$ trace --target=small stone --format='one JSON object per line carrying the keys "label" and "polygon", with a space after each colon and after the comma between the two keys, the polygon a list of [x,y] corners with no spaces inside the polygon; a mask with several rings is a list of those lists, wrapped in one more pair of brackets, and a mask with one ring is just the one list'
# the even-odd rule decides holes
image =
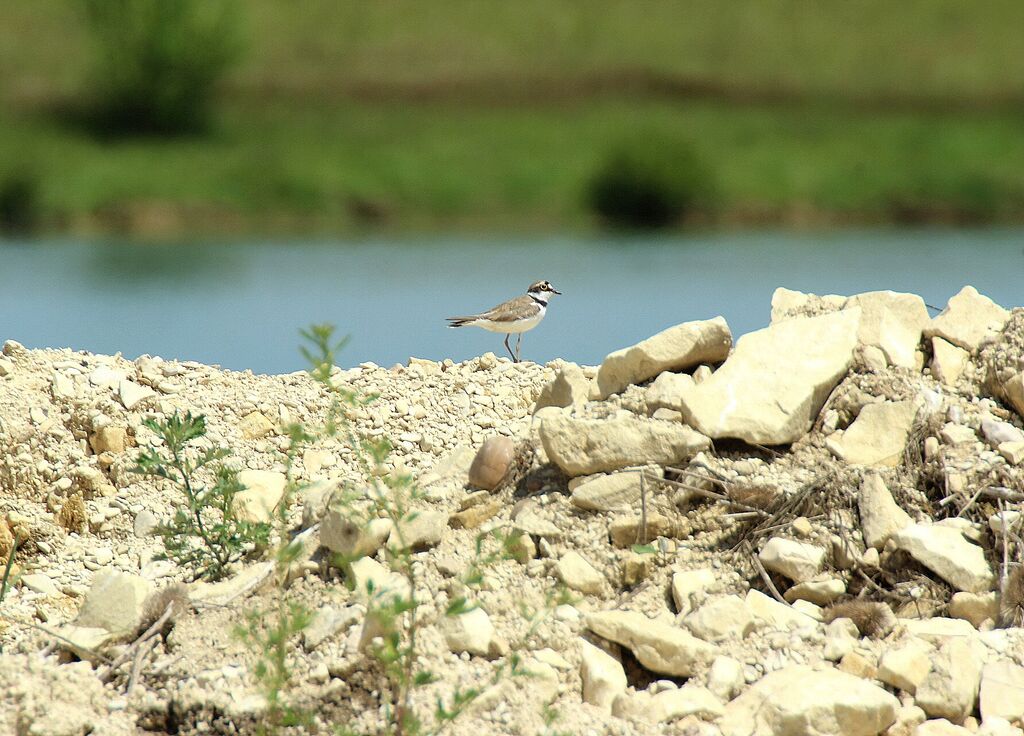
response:
{"label": "small stone", "polygon": [[757,557],[765,568],[771,571],[776,572],[796,582],[803,582],[811,579],[820,572],[825,557],[825,550],[813,544],[797,542],[779,537],[773,537],[766,544]]}
{"label": "small stone", "polygon": [[901,689],[911,694],[915,693],[917,688],[927,675],[931,667],[931,659],[935,652],[934,648],[922,640],[911,637],[903,646],[888,649],[883,653],[878,667],[877,676],[879,680],[893,687]]}
{"label": "small stone", "polygon": [[475,505],[455,513],[449,517],[449,525],[454,528],[473,529],[478,528],[495,516],[502,508],[501,500],[489,499],[483,503]]}
{"label": "small stone", "polygon": [[895,502],[882,477],[876,473],[869,473],[863,478],[858,496],[858,506],[865,544],[876,549],[881,550],[890,537],[912,523],[911,517]]}
{"label": "small stone", "polygon": [[653,573],[654,567],[654,556],[650,554],[630,553],[623,560],[622,564],[623,572],[623,584],[627,587],[633,587],[645,580]]}
{"label": "small stone", "polygon": [[621,517],[614,519],[609,526],[609,534],[612,542],[616,547],[623,548],[629,547],[635,544],[646,544],[659,537],[672,537],[674,529],[671,520],[666,517],[656,513],[647,513],[646,518],[646,534],[641,536],[641,515]]}
{"label": "small stone", "polygon": [[496,436],[485,441],[475,456],[469,469],[468,481],[471,486],[491,491],[497,488],[508,474],[515,457],[515,444],[511,438],[503,436]]}
{"label": "small stone", "polygon": [[126,444],[126,428],[121,426],[108,426],[100,428],[89,437],[90,444],[96,454],[108,452],[113,453],[120,453],[124,451]]}
{"label": "small stone", "polygon": [[575,551],[569,551],[557,562],[556,569],[561,580],[570,588],[586,595],[598,595],[604,590],[605,578],[585,559]]}
{"label": "small stone", "polygon": [[608,419],[583,419],[559,414],[543,418],[540,423],[539,433],[545,453],[567,476],[574,477],[652,463],[661,465],[683,463],[710,446],[710,439],[687,426],[625,416]]}
{"label": "small stone", "polygon": [[932,374],[945,385],[954,387],[967,365],[970,355],[968,351],[954,345],[939,337],[932,338],[933,358],[931,364]]}
{"label": "small stone", "polygon": [[45,596],[55,597],[61,594],[56,585],[50,577],[42,573],[24,574],[20,579],[22,585],[30,590]]}
{"label": "small stone", "polygon": [[118,396],[123,406],[130,411],[143,402],[156,396],[156,392],[149,387],[143,386],[127,380],[123,380],[119,382],[118,391]]}
{"label": "small stone", "polygon": [[534,413],[545,407],[563,407],[578,406],[586,403],[590,393],[591,382],[580,367],[574,363],[565,363],[558,371],[554,379],[542,389],[534,407]]}
{"label": "small stone", "polygon": [[981,594],[960,591],[954,594],[951,599],[948,608],[949,616],[969,621],[976,628],[980,628],[986,620],[995,621],[999,614],[999,597],[995,591]]}
{"label": "small stone", "polygon": [[1024,442],[1003,442],[998,445],[998,453],[1011,465],[1016,466],[1024,463]]}
{"label": "small stone", "polygon": [[246,489],[235,494],[232,500],[232,510],[238,519],[253,523],[267,523],[272,520],[275,509],[282,499],[287,479],[283,473],[271,471],[255,470],[244,470],[238,473],[238,480]]}
{"label": "small stone", "polygon": [[732,638],[741,639],[747,636],[754,628],[755,622],[743,599],[736,595],[728,595],[708,599],[696,610],[686,616],[684,623],[696,637],[707,641],[718,642]]}
{"label": "small stone", "polygon": [[708,673],[707,686],[710,691],[722,700],[727,702],[740,692],[744,686],[743,667],[742,663],[732,657],[724,656],[718,656],[713,661]]}
{"label": "small stone", "polygon": [[671,590],[673,599],[679,614],[684,615],[694,608],[694,599],[703,597],[708,589],[715,585],[718,579],[714,571],[708,568],[673,573],[671,584]]}
{"label": "small stone", "polygon": [[448,525],[448,517],[444,512],[434,509],[424,509],[413,512],[401,521],[398,526],[391,530],[387,545],[390,549],[395,550],[405,548],[415,551],[421,551],[435,546],[439,544]]}
{"label": "small stone", "polygon": [[657,376],[655,380],[649,385],[645,394],[645,400],[649,411],[656,412],[663,409],[678,412],[682,401],[682,396],[696,385],[692,376],[688,374],[665,371]]}
{"label": "small stone", "polygon": [[91,628],[101,628],[113,634],[119,635],[132,633],[138,628],[142,618],[145,600],[152,591],[152,583],[139,576],[114,570],[109,568],[97,573],[75,620],[77,626]]}
{"label": "small stone", "polygon": [[318,609],[312,616],[307,627],[303,631],[303,644],[305,651],[310,652],[328,639],[359,622],[363,615],[361,609],[357,606],[348,606],[340,609],[326,605]]}
{"label": "small stone", "polygon": [[597,511],[609,511],[632,507],[639,502],[641,494],[641,474],[643,470],[635,471],[626,470],[609,475],[600,476],[582,483],[574,488],[571,495],[571,502],[579,508]]}
{"label": "small stone", "polygon": [[441,627],[447,644],[450,650],[456,653],[467,652],[472,655],[487,656],[494,634],[494,628],[486,612],[481,608],[477,607],[465,613],[445,617]]}
{"label": "small stone", "polygon": [[846,593],[846,585],[842,580],[834,578],[828,578],[823,580],[806,581],[792,586],[783,593],[786,601],[792,603],[798,600],[805,600],[819,606],[825,606],[833,602]]}
{"label": "small stone", "polygon": [[617,696],[626,691],[627,679],[621,663],[604,651],[580,638],[581,658],[581,667],[580,671],[583,692],[582,697],[583,701],[609,713]]}
{"label": "small stone", "polygon": [[917,726],[913,731],[913,736],[974,736],[974,732],[964,727],[955,724],[946,719],[932,719],[924,722]]}
{"label": "small stone", "polygon": [[253,411],[241,419],[238,426],[242,436],[246,439],[258,439],[266,437],[274,433],[275,427],[265,415],[258,411]]}
{"label": "small stone", "polygon": [[989,527],[994,534],[1001,535],[1016,528],[1021,522],[1022,513],[1018,511],[1009,510],[1005,510],[991,515],[988,520]]}
{"label": "small stone", "polygon": [[156,516],[149,510],[144,509],[135,516],[133,527],[133,532],[137,538],[142,538],[152,535],[159,523]]}
{"label": "small stone", "polygon": [[814,531],[810,521],[805,517],[800,516],[793,520],[790,525],[793,532],[804,538],[810,537]]}
{"label": "small stone", "polygon": [[838,665],[839,670],[866,680],[870,680],[875,678],[877,674],[877,670],[875,666],[862,655],[855,651],[851,651],[844,655]]}

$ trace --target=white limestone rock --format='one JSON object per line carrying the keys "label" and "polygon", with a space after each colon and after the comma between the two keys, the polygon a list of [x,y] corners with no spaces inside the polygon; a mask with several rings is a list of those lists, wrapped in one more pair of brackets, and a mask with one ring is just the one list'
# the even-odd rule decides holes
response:
{"label": "white limestone rock", "polygon": [[556,569],[561,580],[570,588],[586,595],[600,595],[605,587],[605,577],[593,567],[586,559],[574,550],[570,550],[557,562]]}
{"label": "white limestone rock", "polygon": [[641,493],[641,482],[640,472],[626,470],[624,471],[598,477],[580,484],[573,489],[570,500],[576,507],[587,510],[604,512],[634,507],[639,501]]}
{"label": "white limestone rock", "polygon": [[682,396],[696,385],[692,376],[685,373],[675,373],[668,370],[658,375],[648,387],[645,394],[645,399],[648,411],[653,412],[659,409],[666,409],[673,410],[678,412],[682,402]]}
{"label": "white limestone rock", "polygon": [[948,608],[948,612],[950,617],[963,619],[971,623],[975,628],[980,628],[987,621],[995,622],[999,614],[999,595],[995,590],[981,594],[959,591],[952,596]]}
{"label": "white limestone rock", "polygon": [[935,653],[935,648],[922,639],[910,638],[899,647],[888,647],[883,653],[878,665],[877,678],[886,684],[913,694],[931,669],[931,660]]}
{"label": "white limestone rock", "polygon": [[689,613],[694,607],[694,600],[701,597],[717,582],[718,578],[714,571],[709,568],[698,569],[674,573],[671,582],[671,593],[678,612],[682,615]]}
{"label": "white limestone rock", "polygon": [[855,295],[846,302],[845,308],[860,306],[862,310],[861,324],[858,333],[858,340],[862,345],[879,348],[890,365],[913,369],[917,367],[915,354],[921,339],[922,330],[929,322],[929,315],[923,299],[918,295],[888,291],[876,291]]}
{"label": "white limestone rock", "polygon": [[685,421],[712,438],[736,438],[757,444],[775,445],[793,443],[808,431],[830,392],[846,374],[852,361],[861,310],[856,308],[817,317],[787,320],[740,337],[733,353],[715,373],[683,396],[680,409]]}
{"label": "white limestone rock", "polygon": [[745,685],[742,662],[727,656],[719,656],[714,659],[708,672],[707,685],[708,689],[722,701],[727,702],[737,695]]}
{"label": "white limestone rock", "polygon": [[153,586],[151,582],[137,575],[123,572],[110,568],[105,568],[97,572],[76,618],[74,622],[76,626],[86,628],[100,628],[119,636],[133,633],[139,626],[143,616],[145,599],[153,592]]}
{"label": "white limestone rock", "polygon": [[812,580],[796,584],[787,589],[783,595],[786,601],[790,603],[800,600],[808,601],[818,606],[825,606],[830,604],[846,593],[846,584],[839,578],[825,578]]}
{"label": "white limestone rock", "polygon": [[952,639],[942,645],[938,653],[932,660],[931,670],[917,688],[915,694],[915,701],[931,718],[945,718],[959,722],[973,711],[978,695],[984,659],[982,644],[969,639]]}
{"label": "white limestone rock", "polygon": [[617,470],[626,467],[649,464],[668,465],[686,461],[711,446],[709,438],[684,425],[673,425],[665,422],[622,416],[606,420],[582,419],[562,415],[545,417],[540,424],[539,433],[546,455],[570,477]]}
{"label": "white limestone rock", "polygon": [[738,595],[716,596],[707,600],[696,610],[685,617],[684,623],[695,636],[706,641],[717,642],[732,638],[741,639],[747,636],[754,628],[754,618],[747,608],[743,599]]}
{"label": "white limestone rock", "polygon": [[987,297],[981,295],[973,286],[966,286],[949,300],[945,309],[923,329],[926,337],[940,337],[951,343],[974,353],[985,343],[995,338],[1002,329],[1009,318],[1010,313]]}
{"label": "white limestone rock", "polygon": [[450,650],[455,653],[467,652],[473,655],[484,656],[488,654],[494,634],[494,627],[486,611],[479,606],[469,611],[461,614],[443,617],[441,626],[445,641]]}
{"label": "white limestone rock", "polygon": [[932,349],[933,357],[930,365],[933,376],[947,386],[955,386],[966,367],[970,357],[970,353],[962,348],[956,346],[940,337],[932,337]]}
{"label": "white limestone rock", "polygon": [[418,509],[409,514],[398,523],[390,532],[387,544],[388,548],[394,550],[406,548],[416,551],[421,551],[438,545],[448,527],[448,515],[441,510],[432,509]]}
{"label": "white limestone rock", "polygon": [[894,500],[882,477],[876,473],[869,473],[863,477],[858,496],[858,507],[865,544],[869,547],[881,550],[890,537],[913,523],[912,519]]}
{"label": "white limestone rock", "polygon": [[826,445],[832,453],[849,464],[894,467],[902,460],[908,436],[917,415],[917,407],[913,401],[870,403],[862,408],[857,418],[841,436],[837,433],[827,438]]}
{"label": "white limestone rock", "polygon": [[273,518],[274,511],[283,496],[287,478],[283,473],[273,471],[255,470],[244,470],[238,473],[238,480],[246,489],[235,494],[232,500],[232,510],[237,518],[253,523],[269,523]]}
{"label": "white limestone rock", "polygon": [[767,675],[728,704],[718,724],[724,736],[875,736],[886,730],[895,720],[899,703],[893,695],[862,679],[830,667],[820,670],[805,666],[790,666]]}
{"label": "white limestone rock", "polygon": [[772,537],[757,556],[767,570],[778,573],[795,582],[803,582],[811,579],[821,571],[826,550],[813,544],[803,543],[780,537]]}
{"label": "white limestone rock", "polygon": [[905,551],[915,559],[958,590],[980,593],[993,589],[995,577],[981,547],[970,542],[960,530],[939,524],[918,523],[906,527],[891,537],[897,548]]}
{"label": "white limestone rock", "polygon": [[592,382],[578,365],[574,363],[564,363],[558,370],[554,379],[543,388],[534,406],[534,413],[543,408],[551,406],[563,408],[584,405],[588,400]]}
{"label": "white limestone rock", "polygon": [[717,653],[717,648],[681,629],[652,620],[643,614],[627,611],[614,610],[591,613],[585,619],[587,628],[599,636],[627,647],[644,667],[654,672],[675,676],[687,677],[693,674],[696,669],[709,663]]}
{"label": "white limestone rock", "polygon": [[1001,660],[984,665],[981,676],[980,691],[980,711],[984,722],[994,717],[1014,721],[1024,720],[1024,668],[1013,662]]}
{"label": "white limestone rock", "polygon": [[664,690],[653,694],[643,691],[632,693],[621,693],[615,700],[612,707],[612,714],[617,717],[637,722],[658,723],[665,723],[689,716],[695,716],[703,719],[712,720],[723,715],[723,704],[709,689],[687,683],[683,687]]}
{"label": "white limestone rock", "polygon": [[791,606],[786,605],[752,588],[745,596],[745,604],[753,617],[766,626],[784,631],[793,628],[801,628],[809,626],[815,626],[818,622],[812,617]]}
{"label": "white limestone rock", "polygon": [[974,732],[962,726],[957,725],[946,719],[932,719],[924,722],[917,726],[913,732],[913,736],[974,736]]}
{"label": "white limestone rock", "polygon": [[719,316],[710,320],[687,322],[667,329],[635,345],[609,354],[603,361],[596,378],[599,399],[604,399],[613,394],[620,392],[629,385],[641,383],[665,371],[677,371],[691,368],[703,363],[716,363],[725,359],[732,345],[732,336],[725,319]]}
{"label": "white limestone rock", "polygon": [[617,696],[625,691],[627,684],[627,679],[621,663],[606,652],[583,639],[580,639],[581,655],[581,676],[583,688],[582,700],[609,713]]}

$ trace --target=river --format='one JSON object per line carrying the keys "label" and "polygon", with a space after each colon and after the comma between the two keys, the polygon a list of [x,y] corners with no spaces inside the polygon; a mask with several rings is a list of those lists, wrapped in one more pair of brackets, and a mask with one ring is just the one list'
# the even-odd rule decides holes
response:
{"label": "river", "polygon": [[161,244],[100,241],[0,241],[0,339],[15,339],[30,347],[64,347],[136,357],[145,353],[267,373],[287,372],[305,367],[297,351],[299,328],[314,322],[330,322],[352,338],[338,360],[346,366],[369,360],[385,366],[416,357],[463,360],[490,350],[502,355],[502,337],[476,328],[447,329],[444,317],[481,311],[524,291],[533,280],[548,279],[565,295],[554,297],[544,322],[523,338],[523,358],[543,362],[558,357],[595,365],[608,353],[680,322],[724,315],[736,335],[763,327],[769,319],[771,293],[779,286],[818,293],[850,294],[881,289],[914,292],[938,308],[967,283],[1009,308],[1024,303],[1024,229],[983,230],[847,231],[822,234],[762,233],[716,233],[649,237],[381,238],[355,241],[187,242]]}

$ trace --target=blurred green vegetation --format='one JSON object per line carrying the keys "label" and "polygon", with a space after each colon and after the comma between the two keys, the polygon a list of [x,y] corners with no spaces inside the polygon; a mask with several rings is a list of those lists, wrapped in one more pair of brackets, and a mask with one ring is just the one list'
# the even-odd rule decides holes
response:
{"label": "blurred green vegetation", "polygon": [[955,0],[809,2],[766,0],[636,3],[629,0],[521,0],[515,3],[481,0],[286,3],[282,0],[246,0],[236,21],[246,50],[218,87],[211,125],[202,135],[167,137],[98,136],[71,113],[102,97],[83,0],[0,4],[0,161],[18,160],[18,179],[32,183],[33,219],[44,228],[169,233],[188,231],[334,232],[369,227],[404,229],[583,229],[601,221],[589,208],[596,178],[605,172],[624,142],[641,136],[688,145],[714,185],[714,201],[694,200],[695,222],[811,224],[842,222],[1021,222],[1024,216],[1024,4],[1009,0],[965,4]]}

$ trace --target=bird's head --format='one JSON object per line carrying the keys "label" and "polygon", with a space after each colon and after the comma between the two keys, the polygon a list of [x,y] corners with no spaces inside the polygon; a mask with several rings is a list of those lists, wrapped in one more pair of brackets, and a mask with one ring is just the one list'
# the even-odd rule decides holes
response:
{"label": "bird's head", "polygon": [[554,288],[548,280],[542,280],[531,284],[526,293],[537,295],[544,294],[562,294]]}

